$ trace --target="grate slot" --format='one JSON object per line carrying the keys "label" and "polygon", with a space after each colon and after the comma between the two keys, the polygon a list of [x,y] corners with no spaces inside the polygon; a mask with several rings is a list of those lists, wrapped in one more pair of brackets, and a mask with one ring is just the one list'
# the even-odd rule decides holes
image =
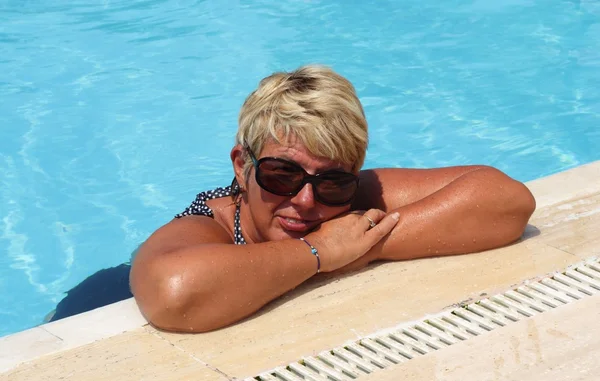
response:
{"label": "grate slot", "polygon": [[469,321],[474,324],[476,324],[480,327],[487,331],[490,331],[498,327],[488,319],[484,318],[470,310],[472,306],[468,306],[455,311],[453,312],[457,315]]}
{"label": "grate slot", "polygon": [[586,263],[586,266],[596,272],[600,274],[600,263],[590,262],[591,263]]}
{"label": "grate slot", "polygon": [[389,348],[382,344],[369,338],[360,341],[360,345],[364,346],[377,353],[389,361],[395,364],[404,362],[408,359],[404,357],[392,352]]}
{"label": "grate slot", "polygon": [[324,352],[316,356],[321,360],[338,371],[348,376],[349,378],[354,379],[360,376],[361,372],[364,374],[364,372],[358,368],[355,364],[349,363],[344,360],[333,355],[329,352]]}
{"label": "grate slot", "polygon": [[386,336],[382,336],[375,339],[378,342],[394,351],[409,360],[415,357],[419,354],[412,351],[412,348],[406,346]]}
{"label": "grate slot", "polygon": [[529,287],[525,286],[517,287],[517,292],[533,299],[552,308],[555,308],[565,303],[559,301],[533,289]]}
{"label": "grate slot", "polygon": [[501,305],[510,310],[512,310],[518,313],[524,317],[530,317],[535,315],[539,313],[539,311],[533,309],[528,306],[521,303],[504,295],[497,295],[490,298],[490,300],[497,304]]}
{"label": "grate slot", "polygon": [[373,352],[365,347],[362,347],[355,343],[347,345],[346,349],[351,352],[367,360],[372,364],[382,369],[387,367],[393,364],[384,358]]}
{"label": "grate slot", "polygon": [[[256,378],[261,381],[280,381],[282,380],[275,377],[268,373],[265,373],[260,375]],[[253,379],[249,378],[251,379],[247,379],[244,381],[253,381],[256,379]]]}
{"label": "grate slot", "polygon": [[463,330],[463,329],[438,318],[429,318],[429,324],[445,332],[449,332],[456,338],[462,341],[466,340],[471,337],[477,335],[473,335]]}
{"label": "grate slot", "polygon": [[478,314],[484,316],[495,324],[499,326],[504,326],[515,321],[507,318],[503,313],[497,312],[485,307],[485,306],[481,301],[476,304],[469,305],[469,310]]}
{"label": "grate slot", "polygon": [[584,266],[582,266],[575,269],[576,271],[581,273],[596,281],[596,285],[597,283],[600,288],[600,278],[600,274]]}
{"label": "grate slot", "polygon": [[600,291],[600,282],[596,281],[592,278],[578,271],[568,270],[567,270],[565,274],[567,276],[577,280],[580,282],[585,284],[589,286],[590,288],[595,289],[594,293],[596,293],[599,289]]}
{"label": "grate slot", "polygon": [[570,296],[561,291],[555,289],[547,285],[540,283],[533,283],[528,285],[531,289],[537,290],[536,291],[552,297],[557,300],[563,303],[563,304],[567,304],[577,299]]}
{"label": "grate slot", "polygon": [[308,367],[304,364],[302,364],[295,362],[295,363],[288,365],[289,370],[297,375],[300,379],[305,380],[312,380],[319,381],[324,378],[317,372]]}
{"label": "grate slot", "polygon": [[446,332],[432,325],[426,320],[425,323],[417,323],[415,326],[415,330],[418,330],[420,332],[426,333],[433,337],[437,337],[440,342],[445,344],[449,346],[461,340],[452,335],[447,334]]}
{"label": "grate slot", "polygon": [[557,281],[551,278],[542,279],[540,283],[553,288],[562,292],[572,298],[578,300],[586,296],[586,294],[572,287],[568,287],[563,283]]}
{"label": "grate slot", "polygon": [[437,336],[431,335],[421,331],[414,327],[408,327],[404,329],[406,333],[411,335],[414,339],[430,348],[434,350],[438,350],[445,347],[450,344],[445,343]]}
{"label": "grate slot", "polygon": [[323,377],[305,365],[298,363],[292,363],[288,365],[288,372],[294,373],[297,379],[304,380],[319,381],[323,380]]}
{"label": "grate slot", "polygon": [[538,301],[520,293],[511,290],[505,293],[504,296],[515,301],[527,306],[532,309],[540,313],[545,312],[552,308],[539,302]]}
{"label": "grate slot", "polygon": [[356,366],[364,372],[368,374],[374,372],[376,368],[368,361],[367,361],[344,348],[342,349],[334,348],[332,351],[335,355],[339,357],[352,364],[356,364]]}
{"label": "grate slot", "polygon": [[408,336],[403,328],[402,330],[395,332],[390,333],[388,336],[392,341],[395,341],[403,345],[411,350],[418,355],[422,355],[433,351],[433,349],[429,348],[413,338],[409,334]]}
{"label": "grate slot", "polygon": [[423,334],[411,327],[404,327],[398,332],[402,332],[404,335],[413,340],[413,342],[417,344],[425,349],[429,352],[433,350],[438,350],[440,347],[431,341],[431,338]]}
{"label": "grate slot", "polygon": [[382,369],[394,364],[394,363],[367,348],[362,346],[358,343],[351,343],[346,348],[348,351],[369,361],[369,362],[377,367]]}
{"label": "grate slot", "polygon": [[594,295],[597,291],[591,288],[577,280],[563,274],[556,274],[551,278],[566,285],[567,286],[575,288],[579,291],[589,296]]}
{"label": "grate slot", "polygon": [[462,328],[467,332],[474,336],[478,336],[483,333],[488,331],[483,329],[476,324],[471,323],[470,321],[466,320],[458,315],[455,314],[456,311],[454,311],[450,314],[442,317],[442,321],[443,321],[456,326]]}
{"label": "grate slot", "polygon": [[311,357],[304,359],[304,363],[306,367],[310,368],[322,376],[327,375],[329,379],[336,381],[344,381],[349,379],[349,377],[340,372],[339,372],[327,364],[316,358]]}
{"label": "grate slot", "polygon": [[305,377],[298,373],[293,371],[294,367],[299,365],[298,363],[294,363],[287,366],[286,368],[282,367],[276,368],[273,373],[274,373],[278,380],[293,381],[304,381],[302,380],[321,381],[316,378],[310,377]]}
{"label": "grate slot", "polygon": [[489,299],[484,299],[479,302],[478,306],[487,310],[489,310],[504,318],[504,321],[509,322],[515,322],[521,320],[526,315],[519,313],[516,309],[512,309],[509,307],[496,301]]}

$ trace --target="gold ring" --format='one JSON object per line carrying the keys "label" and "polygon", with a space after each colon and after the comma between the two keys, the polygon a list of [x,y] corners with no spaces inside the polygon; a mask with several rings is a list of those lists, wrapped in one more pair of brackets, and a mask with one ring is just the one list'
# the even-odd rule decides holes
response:
{"label": "gold ring", "polygon": [[372,219],[365,214],[362,215],[368,220],[370,225],[369,226],[368,230],[372,229],[373,228],[377,225]]}

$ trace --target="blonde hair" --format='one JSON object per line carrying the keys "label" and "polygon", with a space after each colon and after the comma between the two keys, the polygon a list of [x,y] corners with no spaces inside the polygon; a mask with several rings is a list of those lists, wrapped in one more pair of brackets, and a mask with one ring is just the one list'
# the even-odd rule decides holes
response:
{"label": "blonde hair", "polygon": [[[299,139],[310,153],[319,157],[325,157],[351,166],[353,171],[358,171],[364,163],[368,141],[368,127],[362,106],[351,83],[328,67],[317,65],[306,65],[292,72],[277,72],[261,80],[257,89],[248,96],[241,109],[239,116],[239,127],[236,138],[237,143],[248,146],[258,157],[265,143],[271,138],[281,144],[288,143],[291,137]],[[247,177],[252,164],[248,157],[245,167],[245,173]]]}

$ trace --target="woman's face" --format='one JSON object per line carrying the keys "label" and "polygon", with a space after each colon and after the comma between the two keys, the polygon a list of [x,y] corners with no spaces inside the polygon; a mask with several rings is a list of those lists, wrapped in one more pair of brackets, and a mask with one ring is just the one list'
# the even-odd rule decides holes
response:
{"label": "woman's face", "polygon": [[[348,210],[351,205],[337,206],[327,206],[316,201],[311,184],[307,184],[294,196],[279,196],[262,189],[256,181],[254,166],[250,171],[247,179],[243,183],[243,161],[240,154],[238,160],[234,160],[234,167],[241,184],[245,184],[241,212],[241,224],[243,234],[247,242],[261,242],[303,237],[320,224]],[[316,157],[309,153],[298,139],[291,139],[289,145],[282,145],[273,140],[263,145],[263,151],[255,154],[257,159],[264,157],[277,157],[297,163],[309,174],[315,174],[334,169],[350,172],[351,168],[326,158]],[[236,149],[243,151],[240,145],[232,151],[232,158]]]}

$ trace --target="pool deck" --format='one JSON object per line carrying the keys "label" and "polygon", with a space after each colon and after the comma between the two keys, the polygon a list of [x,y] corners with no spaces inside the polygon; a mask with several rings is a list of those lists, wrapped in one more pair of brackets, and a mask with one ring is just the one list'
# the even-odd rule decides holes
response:
{"label": "pool deck", "polygon": [[[230,327],[206,334],[175,334],[158,331],[145,323],[132,299],[15,334],[0,339],[0,379],[5,380],[183,380],[221,380],[250,378],[262,372],[346,343],[376,332],[453,308],[459,304],[509,290],[527,281],[540,278],[587,259],[600,256],[600,161],[527,183],[536,197],[538,207],[522,240],[510,246],[476,254],[377,264],[363,271],[340,278],[308,282],[287,295],[270,304],[255,316]],[[600,373],[600,298],[597,294],[521,321],[361,378],[367,380],[437,380],[597,380]]]}

